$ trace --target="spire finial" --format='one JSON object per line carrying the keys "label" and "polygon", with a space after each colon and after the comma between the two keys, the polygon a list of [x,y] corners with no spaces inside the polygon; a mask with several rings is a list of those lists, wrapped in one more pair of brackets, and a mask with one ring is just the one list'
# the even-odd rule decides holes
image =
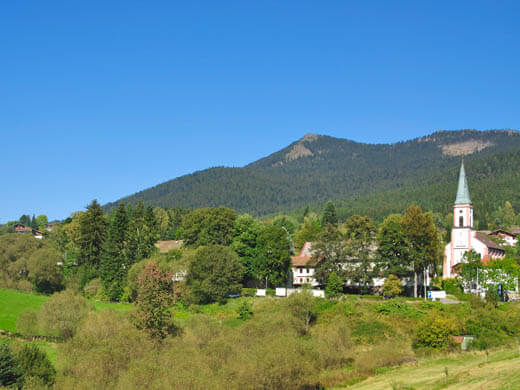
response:
{"label": "spire finial", "polygon": [[454,204],[471,204],[471,198],[470,200],[469,190],[465,173],[464,164],[464,155],[462,155],[461,165],[460,169],[458,186],[456,199]]}

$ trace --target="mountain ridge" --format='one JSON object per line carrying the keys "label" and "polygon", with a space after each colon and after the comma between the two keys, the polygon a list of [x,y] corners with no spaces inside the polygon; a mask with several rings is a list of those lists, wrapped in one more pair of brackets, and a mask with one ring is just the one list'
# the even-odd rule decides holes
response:
{"label": "mountain ridge", "polygon": [[[317,204],[330,200],[338,201],[416,185],[437,184],[446,181],[448,170],[457,166],[461,155],[465,154],[468,164],[498,154],[520,150],[520,132],[511,129],[481,131],[467,129],[452,131],[440,130],[425,136],[389,144],[370,144],[344,139],[309,133],[286,147],[242,167],[214,167],[192,173],[170,180],[121,199],[129,203],[135,203],[140,199],[153,206],[191,208],[225,206],[260,216]],[[104,205],[108,212],[117,202]]]}

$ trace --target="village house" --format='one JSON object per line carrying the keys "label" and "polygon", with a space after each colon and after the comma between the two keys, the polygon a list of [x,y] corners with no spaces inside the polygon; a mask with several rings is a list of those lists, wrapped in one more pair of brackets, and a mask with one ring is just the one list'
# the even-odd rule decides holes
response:
{"label": "village house", "polygon": [[451,241],[446,245],[444,253],[443,278],[455,277],[455,267],[464,261],[464,254],[469,251],[473,250],[478,253],[484,262],[493,259],[499,259],[505,256],[505,249],[491,239],[483,232],[474,231],[473,207],[470,197],[469,190],[464,167],[464,163],[462,160],[460,169],[457,193],[453,208],[453,227],[451,233]]}
{"label": "village house", "polygon": [[312,246],[312,242],[305,242],[298,256],[291,256],[292,283],[294,287],[300,287],[303,285],[309,285],[313,287],[313,288],[319,286],[319,284],[314,277],[316,262],[312,258],[312,251],[311,253]]}
{"label": "village house", "polygon": [[15,233],[24,234],[31,234],[37,239],[42,239],[43,237],[43,233],[33,228],[25,226],[25,225],[18,223],[13,225],[13,226]]}

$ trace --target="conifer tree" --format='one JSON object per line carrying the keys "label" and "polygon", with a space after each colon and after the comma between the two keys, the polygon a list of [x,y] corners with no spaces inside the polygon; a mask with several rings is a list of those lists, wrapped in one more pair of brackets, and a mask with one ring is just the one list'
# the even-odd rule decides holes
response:
{"label": "conifer tree", "polygon": [[0,343],[0,386],[5,386],[6,387],[14,385],[20,379],[21,375],[16,360],[9,347],[6,343]]}
{"label": "conifer tree", "polygon": [[142,259],[149,257],[155,249],[155,244],[159,237],[159,233],[152,207],[145,208],[143,202],[139,201],[134,211],[133,216],[129,225],[128,238],[128,249],[127,253],[129,262],[130,265]]}
{"label": "conifer tree", "polygon": [[124,203],[121,202],[116,210],[113,214],[110,222],[105,250],[101,266],[101,277],[106,295],[112,300],[118,300],[122,294],[124,281],[129,267],[127,263],[126,249],[125,246],[127,241],[128,229],[128,217]]}
{"label": "conifer tree", "polygon": [[97,270],[101,261],[107,232],[107,224],[105,215],[96,199],[91,204],[87,206],[87,211],[80,216],[79,225],[78,250],[78,265],[83,268],[84,273],[82,280],[83,284],[96,275]]}
{"label": "conifer tree", "polygon": [[325,227],[328,225],[336,226],[338,222],[336,211],[334,204],[333,204],[330,200],[326,205],[324,213],[322,220],[322,226]]}

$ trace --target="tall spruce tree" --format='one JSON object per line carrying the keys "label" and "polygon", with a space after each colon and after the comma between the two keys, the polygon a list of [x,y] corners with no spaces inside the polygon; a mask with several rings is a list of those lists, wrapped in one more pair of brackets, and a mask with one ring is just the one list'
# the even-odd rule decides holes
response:
{"label": "tall spruce tree", "polygon": [[338,220],[336,212],[336,209],[332,201],[329,201],[326,205],[323,216],[322,221],[322,225],[323,227],[327,227],[327,225],[337,226]]}
{"label": "tall spruce tree", "polygon": [[154,214],[151,207],[145,209],[143,202],[139,200],[129,224],[127,254],[130,265],[142,259],[149,257],[155,249],[154,245],[159,236]]}
{"label": "tall spruce tree", "polygon": [[106,295],[112,300],[119,300],[123,291],[123,284],[129,267],[126,254],[126,245],[128,233],[128,217],[124,203],[121,202],[116,210],[113,214],[110,221],[104,255],[101,264],[101,277]]}
{"label": "tall spruce tree", "polygon": [[79,223],[78,252],[77,262],[83,271],[82,280],[82,285],[90,279],[96,276],[102,257],[107,231],[107,226],[106,217],[97,200],[93,200],[91,204],[87,206],[87,211],[80,216]]}

